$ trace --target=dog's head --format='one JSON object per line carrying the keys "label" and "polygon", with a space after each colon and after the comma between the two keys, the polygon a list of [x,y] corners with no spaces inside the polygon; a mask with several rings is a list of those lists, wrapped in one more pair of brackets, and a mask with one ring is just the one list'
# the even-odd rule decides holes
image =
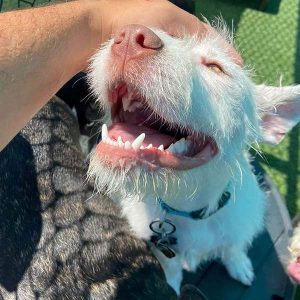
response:
{"label": "dog's head", "polygon": [[[90,174],[95,175],[97,184],[101,188],[105,185],[111,190],[118,190],[130,183],[130,190],[134,192],[150,190],[156,193],[168,193],[171,197],[193,193],[211,181],[226,182],[231,173],[240,166],[239,161],[248,146],[259,141],[263,135],[262,127],[266,128],[266,140],[277,141],[288,126],[280,129],[280,134],[269,126],[278,115],[271,114],[278,103],[285,113],[284,118],[291,119],[285,102],[300,88],[289,88],[284,91],[280,89],[265,87],[256,87],[252,82],[247,71],[232,56],[225,40],[232,42],[226,31],[212,32],[200,40],[195,37],[176,38],[156,29],[151,29],[138,25],[131,25],[124,28],[114,39],[110,41],[93,57],[90,68],[89,79],[93,91],[107,114],[108,133],[105,124],[102,131],[102,140],[97,147],[91,161]],[[299,110],[299,102],[291,102]]]}

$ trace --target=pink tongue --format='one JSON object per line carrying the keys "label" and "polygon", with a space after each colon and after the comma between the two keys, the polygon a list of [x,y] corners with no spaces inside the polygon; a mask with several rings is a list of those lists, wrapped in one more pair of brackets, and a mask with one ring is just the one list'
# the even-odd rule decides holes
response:
{"label": "pink tongue", "polygon": [[145,133],[146,136],[142,146],[146,146],[145,147],[151,144],[155,147],[159,147],[160,145],[164,145],[164,148],[168,147],[172,143],[176,142],[176,139],[168,135],[162,134],[157,131],[157,130],[147,127],[135,125],[124,123],[114,123],[108,130],[110,139],[116,140],[121,135],[123,142],[130,141],[128,142],[133,142],[141,133]]}

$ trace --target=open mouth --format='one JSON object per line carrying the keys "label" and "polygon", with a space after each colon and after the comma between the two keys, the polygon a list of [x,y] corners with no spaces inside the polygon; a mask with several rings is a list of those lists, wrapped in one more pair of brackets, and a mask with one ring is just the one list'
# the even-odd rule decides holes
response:
{"label": "open mouth", "polygon": [[146,100],[137,92],[133,89],[131,89],[123,83],[109,92],[109,101],[111,105],[111,114],[112,124],[109,128],[104,124],[102,128],[102,140],[97,147],[97,150],[102,157],[105,157],[105,161],[111,165],[117,166],[118,165],[123,166],[125,162],[137,165],[143,165],[155,169],[162,167],[177,169],[190,169],[201,165],[209,161],[215,156],[218,151],[216,143],[213,138],[202,133],[194,131],[179,124],[175,124],[164,119],[148,105]]}

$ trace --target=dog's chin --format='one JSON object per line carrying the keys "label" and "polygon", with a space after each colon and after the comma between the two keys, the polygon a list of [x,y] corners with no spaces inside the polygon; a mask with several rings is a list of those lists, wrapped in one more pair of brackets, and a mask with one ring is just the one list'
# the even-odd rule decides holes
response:
{"label": "dog's chin", "polygon": [[210,171],[216,169],[208,164],[200,168],[203,172],[196,168],[189,170],[176,170],[169,168],[158,168],[154,171],[149,172],[147,167],[136,165],[136,161],[129,162],[127,159],[126,162],[121,168],[119,164],[113,164],[117,167],[110,166],[102,155],[95,150],[93,154],[92,154],[88,173],[90,177],[94,179],[95,186],[100,191],[104,191],[114,198],[115,195],[125,197],[139,195],[164,195],[164,200],[191,199],[203,188],[199,182],[204,178],[208,178],[202,174],[205,173],[209,178],[211,175]]}

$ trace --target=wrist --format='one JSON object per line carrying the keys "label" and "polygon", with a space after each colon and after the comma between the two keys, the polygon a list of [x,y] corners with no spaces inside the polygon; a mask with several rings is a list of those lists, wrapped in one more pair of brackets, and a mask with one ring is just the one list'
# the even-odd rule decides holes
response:
{"label": "wrist", "polygon": [[67,72],[72,76],[86,69],[90,58],[100,46],[103,40],[102,26],[105,26],[106,21],[104,20],[102,8],[102,2],[106,2],[103,0],[96,0],[98,1],[90,0],[82,0],[60,4],[60,11],[66,11],[66,14],[71,14],[73,19],[71,23],[72,28],[66,36],[66,40],[62,51],[67,51],[61,57],[66,57],[66,61],[69,66]]}
{"label": "wrist", "polygon": [[74,11],[74,16],[78,12],[77,16],[78,16],[77,28],[74,28],[75,36],[72,42],[74,49],[74,58],[72,58],[74,64],[74,68],[73,73],[75,74],[83,70],[85,70],[88,64],[88,61],[98,48],[101,44],[101,28],[97,28],[94,19],[98,18],[102,20],[102,14],[100,11],[101,4],[100,3],[104,0],[99,0],[95,1],[91,0],[84,1],[84,0],[76,1],[67,4],[71,4],[70,10]]}
{"label": "wrist", "polygon": [[111,28],[112,28],[110,20],[110,6],[109,4],[110,0],[89,0],[80,2],[85,6],[87,17],[87,27],[89,40],[88,44],[86,48],[87,52],[87,58],[85,62],[85,67],[87,67],[87,64],[90,57],[98,50],[102,43],[106,42],[107,40],[111,38]]}

